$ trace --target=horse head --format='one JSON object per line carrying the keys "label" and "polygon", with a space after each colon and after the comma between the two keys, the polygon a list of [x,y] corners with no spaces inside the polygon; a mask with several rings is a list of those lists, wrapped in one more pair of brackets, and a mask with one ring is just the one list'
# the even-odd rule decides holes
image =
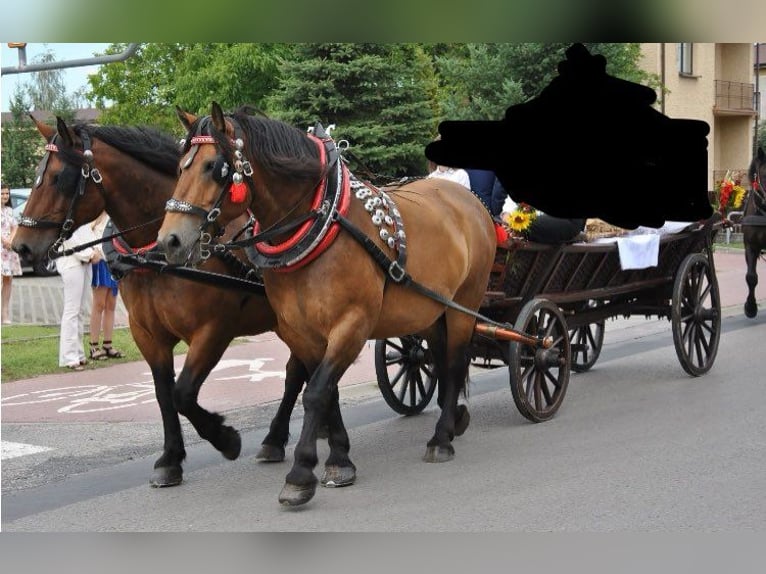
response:
{"label": "horse head", "polygon": [[745,209],[745,215],[759,214],[766,215],[766,152],[760,145],[748,169],[748,178],[751,184],[751,189]]}
{"label": "horse head", "polygon": [[210,115],[198,117],[177,109],[178,117],[187,131],[180,168],[180,174],[173,196],[166,206],[167,214],[158,235],[158,243],[170,262],[196,264],[201,260],[208,244],[223,231],[224,226],[250,208],[263,227],[290,217],[294,211],[300,214],[301,200],[308,197],[304,190],[317,184],[322,177],[317,146],[300,130],[278,121],[252,115],[249,108],[242,108],[230,114],[225,114],[218,103],[212,102]]}
{"label": "horse head", "polygon": [[62,118],[57,117],[56,129],[30,116],[46,142],[45,152],[36,170],[36,176],[30,195],[19,223],[19,228],[12,245],[15,251],[35,261],[43,260],[47,256],[53,255],[58,246],[79,226],[96,218],[104,208],[104,200],[95,187],[101,180],[100,174],[93,167],[93,154],[87,132],[81,127],[71,128]]}

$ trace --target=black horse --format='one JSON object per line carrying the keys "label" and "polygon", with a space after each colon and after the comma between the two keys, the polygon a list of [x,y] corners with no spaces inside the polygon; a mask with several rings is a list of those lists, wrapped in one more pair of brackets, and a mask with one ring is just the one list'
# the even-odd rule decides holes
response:
{"label": "black horse", "polygon": [[751,190],[746,201],[743,218],[741,222],[747,267],[746,280],[748,287],[748,295],[744,307],[745,314],[749,319],[757,316],[758,308],[755,297],[755,288],[758,282],[756,267],[757,261],[766,251],[766,153],[763,148],[759,148],[751,163],[748,172],[748,177],[751,184]]}

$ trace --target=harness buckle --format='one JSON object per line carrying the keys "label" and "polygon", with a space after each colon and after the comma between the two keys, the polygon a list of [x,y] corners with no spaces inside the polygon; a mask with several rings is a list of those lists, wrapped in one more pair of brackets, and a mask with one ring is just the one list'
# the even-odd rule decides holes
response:
{"label": "harness buckle", "polygon": [[404,280],[406,273],[405,269],[396,261],[392,261],[388,269],[388,273],[392,280],[396,283],[400,283]]}
{"label": "harness buckle", "polygon": [[200,235],[200,244],[199,242],[200,250],[200,256],[203,261],[210,258],[211,252],[209,248],[212,241],[212,238],[210,234],[206,232],[202,232]]}
{"label": "harness buckle", "polygon": [[216,208],[211,209],[206,218],[209,223],[213,223],[217,219],[221,212],[221,209],[218,207],[214,207]]}
{"label": "harness buckle", "polygon": [[97,168],[93,168],[90,172],[91,179],[97,184],[101,183],[103,179],[102,176]]}
{"label": "harness buckle", "polygon": [[82,177],[86,179],[90,177],[90,172],[91,170],[89,164],[83,164],[81,171]]}
{"label": "harness buckle", "polygon": [[74,225],[74,220],[70,219],[68,219],[63,222],[62,227],[62,231],[66,232],[71,231]]}
{"label": "harness buckle", "polygon": [[249,161],[245,160],[242,164],[242,168],[243,172],[246,176],[250,177],[254,174],[253,169]]}

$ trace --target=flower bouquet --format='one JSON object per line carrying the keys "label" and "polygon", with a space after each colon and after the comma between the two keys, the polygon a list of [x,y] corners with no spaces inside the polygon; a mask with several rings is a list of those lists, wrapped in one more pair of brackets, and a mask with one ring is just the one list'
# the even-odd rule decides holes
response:
{"label": "flower bouquet", "polygon": [[529,229],[537,216],[537,210],[525,203],[520,203],[513,211],[504,213],[502,217],[504,225],[507,229],[509,237],[522,238],[526,238]]}
{"label": "flower bouquet", "polygon": [[728,170],[723,180],[717,182],[715,189],[718,202],[716,208],[725,218],[728,211],[741,209],[746,191],[741,185],[740,180],[733,180]]}

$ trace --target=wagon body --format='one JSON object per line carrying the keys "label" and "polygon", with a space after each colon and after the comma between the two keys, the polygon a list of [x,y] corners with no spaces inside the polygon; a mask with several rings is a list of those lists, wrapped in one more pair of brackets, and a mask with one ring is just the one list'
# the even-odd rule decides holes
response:
{"label": "wagon body", "polygon": [[[511,325],[515,331],[538,336],[552,335],[556,342],[553,349],[532,346],[497,334],[494,328],[483,328],[480,320],[472,342],[471,357],[474,365],[487,367],[508,366],[511,388],[518,410],[529,419],[537,423],[552,417],[561,404],[568,385],[570,370],[586,371],[594,365],[602,347],[606,319],[638,315],[671,319],[675,351],[683,369],[692,376],[704,374],[712,367],[717,351],[720,332],[720,299],[712,254],[713,238],[721,226],[716,217],[660,238],[657,265],[642,269],[622,269],[617,243],[575,243],[560,245],[544,245],[513,239],[499,245],[480,313],[493,322]],[[392,408],[402,414],[416,414],[428,405],[436,386],[436,379],[425,342],[417,336],[376,342],[376,369],[382,394]]]}

